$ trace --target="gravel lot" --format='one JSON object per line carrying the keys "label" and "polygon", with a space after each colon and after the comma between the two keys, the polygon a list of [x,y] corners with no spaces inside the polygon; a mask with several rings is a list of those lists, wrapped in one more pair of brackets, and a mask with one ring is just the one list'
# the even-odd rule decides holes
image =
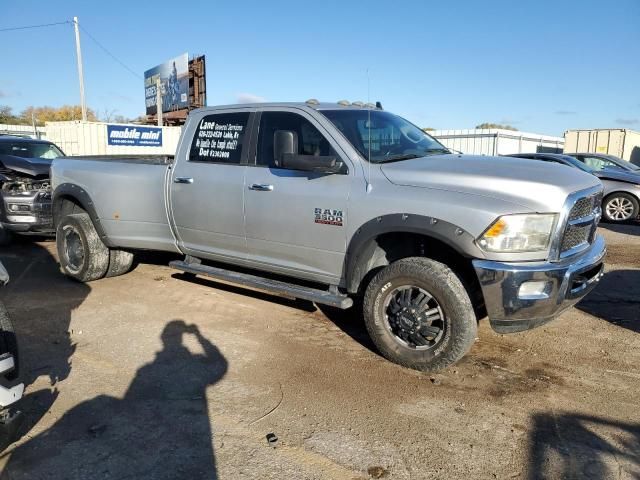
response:
{"label": "gravel lot", "polygon": [[[12,275],[12,283],[0,293],[15,323],[22,349],[23,373],[28,386],[23,408],[27,415],[24,436],[1,456],[2,479],[253,478],[361,479],[372,478],[491,478],[640,478],[640,226],[600,228],[609,242],[607,273],[600,286],[580,304],[550,324],[527,333],[504,336],[492,332],[487,321],[480,322],[479,337],[469,355],[455,367],[433,376],[392,365],[376,353],[356,315],[206,280],[191,281],[165,266],[168,256],[146,256],[131,274],[83,285],[66,279],[58,270],[53,241],[23,242],[0,252],[0,259]],[[271,444],[266,439],[272,432],[278,440]]]}

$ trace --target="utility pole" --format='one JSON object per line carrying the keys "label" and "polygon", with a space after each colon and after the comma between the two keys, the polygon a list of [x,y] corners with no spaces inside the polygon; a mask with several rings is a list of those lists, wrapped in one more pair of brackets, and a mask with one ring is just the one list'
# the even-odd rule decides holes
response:
{"label": "utility pole", "polygon": [[159,75],[156,81],[156,98],[157,120],[157,125],[161,127],[163,126],[163,113],[162,109],[163,109],[162,101],[161,80]]}
{"label": "utility pole", "polygon": [[82,114],[82,121],[87,122],[87,111],[85,98],[84,85],[83,71],[81,50],[80,43],[80,38],[78,24],[78,17],[73,16],[73,21],[75,33],[76,50],[77,60],[77,64],[79,80],[80,90],[80,95]]}

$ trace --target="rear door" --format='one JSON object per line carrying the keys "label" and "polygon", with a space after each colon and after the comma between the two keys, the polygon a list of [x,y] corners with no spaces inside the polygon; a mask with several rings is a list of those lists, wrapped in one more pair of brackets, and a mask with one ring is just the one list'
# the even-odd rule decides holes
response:
{"label": "rear door", "polygon": [[[354,171],[338,144],[324,127],[305,111],[294,109],[274,111],[264,111],[260,114],[255,160],[255,164],[247,168],[246,185],[246,230],[249,259],[256,263],[269,265],[271,269],[329,283],[335,282],[341,275],[346,245],[347,207]],[[274,133],[281,130],[294,131],[299,155],[335,155],[346,164],[344,171],[338,174],[324,174],[290,170],[277,166],[274,157]]]}
{"label": "rear door", "polygon": [[185,158],[177,158],[170,179],[170,202],[175,229],[181,249],[191,255],[224,260],[243,259],[247,254],[244,226],[244,178],[247,166],[246,162],[253,112],[246,110],[220,110],[200,113],[198,119],[189,124],[189,130],[184,132],[184,141],[190,141],[190,145],[181,145],[178,154]]}

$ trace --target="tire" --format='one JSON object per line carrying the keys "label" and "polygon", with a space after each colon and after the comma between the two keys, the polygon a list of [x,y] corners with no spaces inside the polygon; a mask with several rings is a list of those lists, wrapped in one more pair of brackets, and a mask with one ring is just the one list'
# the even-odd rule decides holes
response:
{"label": "tire", "polygon": [[607,196],[603,202],[602,211],[603,217],[607,222],[614,223],[624,223],[637,219],[640,212],[640,206],[637,198],[630,194],[623,192],[617,192]]}
{"label": "tire", "polygon": [[105,277],[106,278],[122,275],[130,271],[133,263],[134,257],[133,253],[117,249],[109,249],[109,265]]}
{"label": "tire", "polygon": [[19,364],[18,345],[13,325],[4,306],[0,301],[0,355],[8,352],[12,354],[14,358],[15,368],[4,377],[11,382],[19,377]]}
{"label": "tire", "polygon": [[[464,356],[472,346],[477,332],[477,321],[468,293],[455,273],[444,264],[424,257],[409,257],[393,263],[378,272],[366,288],[363,304],[363,313],[366,327],[372,340],[384,357],[397,364],[421,371],[437,371],[452,365]],[[410,296],[410,301],[406,303],[406,295]],[[407,332],[413,332],[408,339]]]}
{"label": "tire", "polygon": [[57,225],[56,238],[59,261],[63,271],[68,276],[82,282],[90,282],[104,277],[108,270],[109,264],[109,250],[104,244],[98,235],[88,214],[84,213],[76,213],[64,216]]}

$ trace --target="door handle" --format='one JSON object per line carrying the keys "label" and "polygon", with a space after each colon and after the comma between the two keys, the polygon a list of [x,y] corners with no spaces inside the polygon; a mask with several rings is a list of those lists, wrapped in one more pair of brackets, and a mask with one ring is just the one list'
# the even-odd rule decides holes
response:
{"label": "door handle", "polygon": [[189,177],[175,177],[174,179],[174,183],[185,184],[193,184],[194,180],[193,178]]}
{"label": "door handle", "polygon": [[265,184],[253,184],[249,186],[249,189],[257,191],[273,191],[274,188],[273,185]]}

